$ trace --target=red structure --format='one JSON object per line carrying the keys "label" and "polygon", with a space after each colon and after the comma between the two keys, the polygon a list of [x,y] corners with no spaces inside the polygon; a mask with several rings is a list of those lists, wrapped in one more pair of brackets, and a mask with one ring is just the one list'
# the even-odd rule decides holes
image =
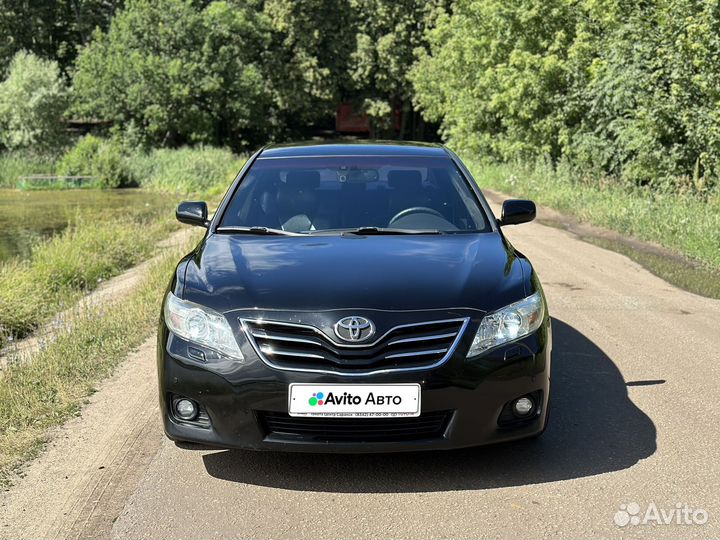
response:
{"label": "red structure", "polygon": [[335,131],[339,133],[353,133],[370,134],[370,122],[366,113],[355,113],[351,103],[346,102],[338,104],[336,112]]}

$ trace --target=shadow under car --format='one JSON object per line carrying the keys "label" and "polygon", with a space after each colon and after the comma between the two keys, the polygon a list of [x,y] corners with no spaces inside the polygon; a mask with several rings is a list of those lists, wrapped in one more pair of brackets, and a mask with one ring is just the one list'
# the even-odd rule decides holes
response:
{"label": "shadow under car", "polygon": [[611,359],[589,339],[564,321],[552,319],[554,347],[549,427],[540,439],[451,451],[392,454],[367,454],[355,455],[258,452],[236,450],[214,451],[201,456],[207,471],[211,476],[235,482],[302,491],[364,493],[423,492],[486,489],[549,482],[588,476],[625,469],[652,455],[656,449],[656,429],[650,418],[629,399],[626,382]]}

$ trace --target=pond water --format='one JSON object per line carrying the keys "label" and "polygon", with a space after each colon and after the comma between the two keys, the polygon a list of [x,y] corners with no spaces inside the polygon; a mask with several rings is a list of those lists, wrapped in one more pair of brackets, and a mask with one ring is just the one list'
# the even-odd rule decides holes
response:
{"label": "pond water", "polygon": [[45,238],[63,230],[71,222],[84,215],[92,219],[110,219],[125,214],[131,214],[138,217],[158,214],[162,212],[171,212],[177,201],[177,196],[145,191],[140,189],[27,191],[8,189],[0,189],[0,262],[16,257],[25,258],[29,256],[32,244],[40,238]]}

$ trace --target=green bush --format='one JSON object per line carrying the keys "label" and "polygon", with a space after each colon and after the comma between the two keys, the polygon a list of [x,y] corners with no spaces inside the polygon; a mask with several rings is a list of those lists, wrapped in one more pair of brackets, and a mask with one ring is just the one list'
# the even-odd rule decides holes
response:
{"label": "green bush", "polygon": [[78,140],[76,144],[63,155],[57,165],[57,174],[64,176],[70,176],[91,175],[94,170],[94,163],[102,143],[101,138],[91,135],[86,135]]}
{"label": "green bush", "polygon": [[111,140],[104,143],[99,149],[94,163],[95,167],[94,172],[97,178],[98,186],[102,188],[107,188],[128,187],[136,184],[127,166],[127,159],[123,154],[120,144]]}
{"label": "green bush", "polygon": [[134,185],[135,181],[128,167],[128,159],[123,153],[122,146],[115,139],[104,140],[92,135],[82,137],[62,158],[57,167],[57,174],[63,176],[91,176],[95,178],[94,185],[101,188],[114,188]]}
{"label": "green bush", "polygon": [[0,83],[0,144],[10,149],[27,147],[40,148],[55,148],[63,142],[63,128],[61,120],[67,106],[67,92],[56,62],[42,59],[30,53],[21,51],[16,54],[11,62],[7,79]]}

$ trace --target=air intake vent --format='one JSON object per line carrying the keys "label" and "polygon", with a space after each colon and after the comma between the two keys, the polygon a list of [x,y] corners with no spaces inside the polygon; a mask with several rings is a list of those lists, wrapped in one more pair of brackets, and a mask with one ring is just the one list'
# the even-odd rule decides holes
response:
{"label": "air intake vent", "polygon": [[362,418],[292,417],[284,413],[258,412],[258,418],[265,433],[283,437],[301,438],[319,442],[390,442],[439,438],[444,435],[451,413],[446,411],[426,413],[418,417],[384,418]]}

